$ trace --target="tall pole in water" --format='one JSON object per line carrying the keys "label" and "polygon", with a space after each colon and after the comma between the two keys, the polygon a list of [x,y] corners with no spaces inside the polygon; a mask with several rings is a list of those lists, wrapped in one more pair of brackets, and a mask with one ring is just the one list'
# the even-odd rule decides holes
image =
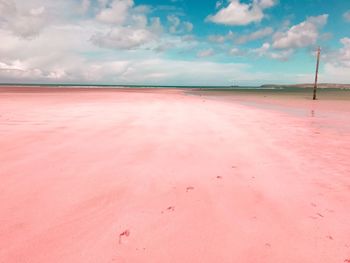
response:
{"label": "tall pole in water", "polygon": [[313,100],[316,100],[317,98],[317,93],[318,77],[318,73],[319,69],[320,57],[321,49],[322,48],[318,47],[317,52],[317,60],[316,69],[315,80],[313,94]]}

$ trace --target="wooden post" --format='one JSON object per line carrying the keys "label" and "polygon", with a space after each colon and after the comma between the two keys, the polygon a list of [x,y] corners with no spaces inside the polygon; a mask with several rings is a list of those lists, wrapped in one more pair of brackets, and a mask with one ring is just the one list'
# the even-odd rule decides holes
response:
{"label": "wooden post", "polygon": [[317,52],[317,60],[316,69],[315,80],[313,94],[313,100],[316,100],[317,98],[317,93],[318,77],[318,73],[319,69],[320,57],[321,49],[322,48],[318,47]]}

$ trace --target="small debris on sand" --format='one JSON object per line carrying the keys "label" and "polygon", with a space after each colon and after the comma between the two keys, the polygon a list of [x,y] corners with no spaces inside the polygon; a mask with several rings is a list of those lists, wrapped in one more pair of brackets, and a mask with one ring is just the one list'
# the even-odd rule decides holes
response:
{"label": "small debris on sand", "polygon": [[321,213],[317,213],[317,215],[323,218],[324,217]]}
{"label": "small debris on sand", "polygon": [[186,188],[186,192],[188,192],[194,190],[194,187],[190,186]]}
{"label": "small debris on sand", "polygon": [[169,206],[166,210],[166,211],[163,211],[162,209],[161,214],[165,214],[163,213],[169,211],[167,212],[171,212],[175,211],[175,207],[173,206]]}
{"label": "small debris on sand", "polygon": [[120,234],[119,237],[119,243],[120,245],[122,241],[122,237],[129,237],[130,235],[130,231],[128,230],[126,230]]}
{"label": "small debris on sand", "polygon": [[174,211],[175,209],[175,207],[174,206],[170,206],[166,209],[169,211]]}

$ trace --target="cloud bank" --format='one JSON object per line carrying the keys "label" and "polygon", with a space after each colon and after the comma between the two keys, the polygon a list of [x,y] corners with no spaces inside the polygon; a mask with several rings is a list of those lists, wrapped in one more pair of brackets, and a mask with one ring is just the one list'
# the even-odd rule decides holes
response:
{"label": "cloud bank", "polygon": [[[218,24],[231,25],[247,25],[255,22],[259,22],[265,17],[264,10],[272,7],[276,4],[276,0],[254,0],[250,3],[246,4],[247,3],[241,3],[240,0],[230,0],[228,6],[220,9],[215,15],[211,15],[207,17],[207,20]],[[221,8],[222,4],[216,6]]]}
{"label": "cloud bank", "polygon": [[[279,7],[277,1],[269,0],[239,1],[217,1],[216,14],[208,17],[214,30],[203,31],[203,26],[208,27],[202,16],[202,25],[184,12],[180,5],[183,1],[175,2],[171,5],[153,6],[138,4],[132,0],[62,0],[58,1],[46,0],[0,0],[0,82],[63,83],[130,84],[167,85],[231,85],[232,79],[241,80],[242,84],[261,84],[265,82],[295,82],[295,74],[272,74],[269,70],[268,63],[289,63],[297,52],[304,52],[306,56],[312,59],[310,51],[321,41],[328,42],[324,29],[329,19],[327,14],[298,18],[298,23],[281,23],[281,26],[269,25],[267,10]],[[343,36],[337,43],[338,47],[323,51],[323,73],[322,78],[346,81],[350,82],[349,36]],[[263,62],[266,67],[258,68],[255,62]]]}

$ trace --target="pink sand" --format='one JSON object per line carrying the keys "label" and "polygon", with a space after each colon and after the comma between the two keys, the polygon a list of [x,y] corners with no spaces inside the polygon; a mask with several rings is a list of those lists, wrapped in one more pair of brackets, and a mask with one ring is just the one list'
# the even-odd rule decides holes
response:
{"label": "pink sand", "polygon": [[348,101],[302,101],[297,98],[290,98],[285,108],[280,100],[231,97],[219,98],[202,97],[175,90],[155,91],[62,90],[42,91],[33,88],[29,91],[3,89],[0,95],[0,262],[61,262],[89,262],[162,263],[166,262],[275,263],[340,263],[350,261],[350,112]]}

